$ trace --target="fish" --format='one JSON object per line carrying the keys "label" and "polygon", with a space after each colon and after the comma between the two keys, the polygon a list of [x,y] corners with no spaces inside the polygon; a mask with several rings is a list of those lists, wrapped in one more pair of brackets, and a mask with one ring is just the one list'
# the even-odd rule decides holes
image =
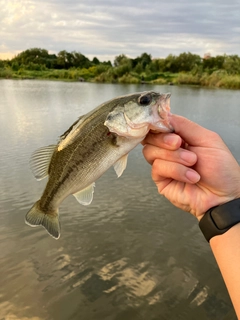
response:
{"label": "fish", "polygon": [[145,91],[130,94],[114,98],[100,105],[75,121],[69,129],[61,135],[58,144],[40,148],[33,153],[30,162],[31,169],[36,179],[41,180],[48,177],[48,181],[40,199],[35,203],[25,216],[25,223],[33,227],[40,226],[44,227],[51,236],[57,240],[60,236],[59,207],[63,200],[72,194],[81,205],[88,205],[92,202],[95,185],[95,181],[112,166],[119,178],[122,174],[127,166],[127,160],[129,152],[139,144],[146,136],[149,131],[158,132],[169,132],[173,131],[169,118],[170,114],[170,93],[163,94],[152,91]]}

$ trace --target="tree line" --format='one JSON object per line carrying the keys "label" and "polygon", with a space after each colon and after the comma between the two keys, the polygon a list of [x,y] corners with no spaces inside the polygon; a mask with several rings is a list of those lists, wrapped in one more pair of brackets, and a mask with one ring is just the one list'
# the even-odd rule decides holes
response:
{"label": "tree line", "polygon": [[209,54],[204,57],[188,52],[184,52],[178,55],[169,54],[166,58],[152,58],[151,54],[143,53],[139,56],[135,58],[128,57],[124,54],[117,55],[113,62],[109,61],[100,61],[96,56],[91,60],[80,52],[75,51],[69,52],[63,50],[56,54],[50,54],[46,49],[36,48],[31,48],[20,53],[10,60],[0,60],[0,78],[11,79],[46,79],[72,81],[80,81],[116,83],[140,83],[163,84],[182,84],[229,88],[234,89],[240,89],[240,57],[237,55],[218,55],[212,58]]}
{"label": "tree line", "polygon": [[67,70],[73,68],[88,69],[94,66],[103,66],[102,70],[105,71],[110,68],[115,69],[114,76],[118,77],[130,72],[134,72],[138,74],[145,73],[168,72],[174,73],[185,72],[190,72],[194,73],[205,72],[211,73],[217,70],[224,70],[229,74],[240,74],[240,57],[237,55],[219,55],[215,57],[210,56],[203,58],[198,55],[187,52],[182,53],[177,56],[170,54],[165,58],[159,58],[153,59],[151,55],[152,54],[144,53],[134,59],[127,57],[124,53],[115,57],[113,64],[109,61],[100,62],[96,56],[91,60],[81,53],[76,51],[68,52],[64,49],[57,54],[50,54],[46,49],[36,48],[32,48],[22,52],[10,60],[0,60],[0,68],[11,67],[15,72],[22,68],[28,70],[33,70],[40,71],[48,69],[63,69]]}
{"label": "tree line", "polygon": [[[98,65],[101,63],[95,56],[92,61],[85,56],[79,52],[74,51],[72,52],[68,52],[65,50],[60,51],[57,55],[55,54],[51,54],[45,49],[37,48],[33,48],[24,51],[20,53],[16,56],[10,60],[0,60],[0,67],[4,67],[8,66],[12,67],[12,69],[17,71],[18,69],[23,68],[29,70],[33,70],[40,71],[46,69],[67,69],[75,67],[78,68],[88,68],[94,65]],[[111,66],[111,62],[110,61],[106,62],[102,62],[103,65],[107,65]]]}

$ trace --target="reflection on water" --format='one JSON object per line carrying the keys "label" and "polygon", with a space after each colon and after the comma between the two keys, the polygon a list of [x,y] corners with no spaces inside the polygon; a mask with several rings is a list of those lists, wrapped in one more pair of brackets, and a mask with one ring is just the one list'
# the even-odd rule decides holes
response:
{"label": "reflection on water", "polygon": [[208,245],[204,240],[193,217],[175,208],[165,199],[158,195],[150,176],[150,167],[143,159],[140,146],[131,152],[127,169],[121,178],[117,179],[114,170],[110,169],[96,184],[93,203],[89,207],[80,206],[72,196],[66,199],[60,207],[62,230],[61,238],[57,241],[53,240],[41,227],[32,229],[24,224],[25,213],[40,196],[46,181],[36,182],[29,169],[28,162],[31,154],[36,148],[56,142],[58,137],[81,115],[104,101],[116,96],[132,92],[152,89],[163,92],[172,91],[172,112],[187,116],[197,122],[220,133],[238,160],[240,160],[240,110],[238,103],[240,96],[240,91],[202,89],[185,87],[118,85],[108,85],[36,81],[10,81],[0,80],[0,131],[1,135],[0,180],[0,319],[9,320],[51,320],[86,319],[91,320],[154,319],[236,319],[224,285]]}

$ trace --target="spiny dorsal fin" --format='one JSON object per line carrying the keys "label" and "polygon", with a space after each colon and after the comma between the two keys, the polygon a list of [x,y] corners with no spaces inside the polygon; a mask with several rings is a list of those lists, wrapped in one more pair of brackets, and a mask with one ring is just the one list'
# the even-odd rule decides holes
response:
{"label": "spiny dorsal fin", "polygon": [[80,119],[84,117],[82,116],[81,116],[68,128],[69,129],[65,131],[60,137],[60,141],[66,138],[68,134],[69,134],[79,121],[80,120],[82,120]]}
{"label": "spiny dorsal fin", "polygon": [[32,171],[34,175],[37,180],[41,180],[48,176],[48,170],[51,159],[54,151],[56,147],[56,145],[48,145],[50,146],[40,148],[35,151],[32,155],[30,161],[30,166]]}
{"label": "spiny dorsal fin", "polygon": [[81,123],[82,123],[85,118],[85,115],[84,115],[80,117],[79,116],[78,120],[73,123],[69,129],[60,136],[60,138],[58,146],[58,151],[60,151],[65,147],[71,143],[78,132],[80,130],[77,130],[77,129]]}
{"label": "spiny dorsal fin", "polygon": [[126,169],[127,164],[128,154],[125,155],[118,160],[113,166],[116,173],[118,177],[120,177],[125,169]]}
{"label": "spiny dorsal fin", "polygon": [[84,205],[88,205],[92,202],[93,198],[94,189],[95,185],[95,183],[93,183],[84,189],[74,194],[73,194],[76,199],[80,204]]}

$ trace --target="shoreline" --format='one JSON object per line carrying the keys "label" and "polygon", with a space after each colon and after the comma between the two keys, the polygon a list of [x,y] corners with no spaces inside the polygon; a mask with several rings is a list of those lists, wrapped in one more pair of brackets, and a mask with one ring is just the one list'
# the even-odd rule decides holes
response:
{"label": "shoreline", "polygon": [[158,78],[155,74],[156,79],[150,80],[153,76],[153,74],[149,74],[144,77],[134,73],[129,73],[125,74],[121,77],[114,79],[105,72],[95,76],[92,74],[86,72],[89,70],[75,69],[77,70],[66,69],[60,70],[56,69],[52,69],[41,71],[20,70],[20,72],[7,69],[0,69],[0,79],[19,80],[46,80],[53,81],[98,83],[133,84],[143,84],[166,85],[187,85],[199,87],[203,87],[227,89],[231,89],[240,90],[240,75],[229,75],[221,70],[218,70],[209,75],[205,73],[200,74],[184,73],[160,73]]}

